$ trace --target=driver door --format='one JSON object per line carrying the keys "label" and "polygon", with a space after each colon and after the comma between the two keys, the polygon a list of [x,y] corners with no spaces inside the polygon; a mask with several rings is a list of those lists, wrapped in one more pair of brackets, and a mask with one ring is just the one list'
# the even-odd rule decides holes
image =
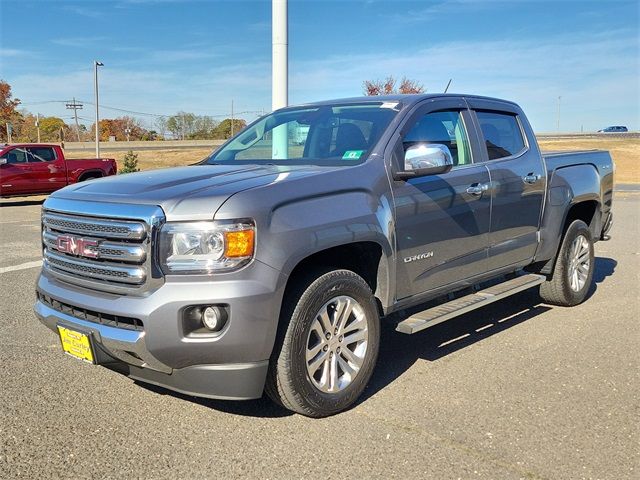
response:
{"label": "driver door", "polygon": [[407,180],[392,180],[392,188],[395,201],[397,264],[397,300],[471,278],[487,271],[488,243],[491,201],[488,170],[484,164],[473,162],[480,159],[477,142],[471,142],[470,138],[475,132],[468,109],[462,99],[433,100],[416,110],[401,130],[394,152],[395,161],[403,162],[406,149],[417,143],[433,144],[446,147],[450,152],[455,166],[446,174],[424,176]]}

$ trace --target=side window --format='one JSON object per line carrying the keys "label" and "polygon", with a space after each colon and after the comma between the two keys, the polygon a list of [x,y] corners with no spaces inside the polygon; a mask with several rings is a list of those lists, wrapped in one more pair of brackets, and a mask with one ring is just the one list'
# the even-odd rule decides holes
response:
{"label": "side window", "polygon": [[39,147],[37,148],[29,148],[28,150],[30,154],[29,159],[30,162],[44,162],[55,161],[56,157],[54,149],[50,147]]}
{"label": "side window", "polygon": [[521,129],[516,116],[512,114],[484,111],[477,111],[476,113],[485,142],[489,160],[494,160],[511,156],[522,152],[525,148],[525,143]]}
{"label": "side window", "polygon": [[419,118],[415,124],[404,137],[403,144],[405,152],[411,146],[420,143],[438,144],[443,145],[448,148],[453,159],[454,167],[465,165],[472,163],[468,136],[464,124],[461,112],[456,110],[454,111],[442,111],[429,113]]}
{"label": "side window", "polygon": [[25,164],[27,161],[27,154],[26,150],[19,148],[14,148],[6,153],[3,157],[7,159],[7,164]]}

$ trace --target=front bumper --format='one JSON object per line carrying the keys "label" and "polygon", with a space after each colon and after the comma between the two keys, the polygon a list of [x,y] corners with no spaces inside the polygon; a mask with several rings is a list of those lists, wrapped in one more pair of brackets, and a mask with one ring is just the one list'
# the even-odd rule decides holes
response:
{"label": "front bumper", "polygon": [[[96,350],[98,363],[119,366],[129,377],[191,395],[213,398],[232,399],[257,398],[261,396],[276,332],[280,306],[286,279],[282,274],[262,263],[256,261],[239,272],[219,276],[220,280],[184,278],[169,278],[159,289],[144,297],[124,296],[94,291],[64,283],[42,271],[37,284],[38,291],[51,299],[84,309],[109,315],[138,318],[143,326],[137,330],[117,327],[83,319],[78,311],[62,311],[39,299],[35,305],[35,313],[42,323],[53,331],[60,325],[90,334]],[[230,314],[227,324],[219,334],[193,337],[183,331],[182,311],[189,306],[221,303],[228,305]]]}

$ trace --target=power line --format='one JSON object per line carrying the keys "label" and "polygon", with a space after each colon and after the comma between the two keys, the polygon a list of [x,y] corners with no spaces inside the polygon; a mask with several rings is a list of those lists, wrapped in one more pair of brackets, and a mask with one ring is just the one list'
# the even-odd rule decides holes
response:
{"label": "power line", "polygon": [[[167,118],[176,115],[174,114],[161,114],[146,112],[135,111],[111,106],[101,105],[101,108],[139,116],[145,116],[159,118],[163,117]],[[37,105],[55,103],[67,104],[69,100],[49,100],[46,101],[22,103],[21,105]],[[232,112],[233,115],[256,114],[263,115],[265,110],[245,110],[247,111],[236,112]],[[205,115],[212,118],[230,118],[230,113],[221,114]],[[82,104],[95,105],[95,102],[78,100],[78,102]]]}

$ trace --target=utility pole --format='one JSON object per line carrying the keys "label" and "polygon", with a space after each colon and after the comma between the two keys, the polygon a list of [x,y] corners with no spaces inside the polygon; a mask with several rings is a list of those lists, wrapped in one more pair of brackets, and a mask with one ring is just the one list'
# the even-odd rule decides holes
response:
{"label": "utility pole", "polygon": [[231,103],[231,137],[233,137],[234,133],[234,102],[232,98]]}
{"label": "utility pole", "polygon": [[[288,106],[288,0],[272,0],[272,110],[276,110]],[[272,151],[272,159],[284,159],[288,158],[288,133],[286,123],[277,127],[273,130]]]}
{"label": "utility pole", "polygon": [[35,125],[37,129],[37,143],[39,143],[41,142],[40,129],[40,122],[39,124],[40,115],[41,114],[37,113]]}
{"label": "utility pole", "polygon": [[6,124],[6,128],[7,138],[9,144],[12,143],[12,127],[11,123],[7,122]]}
{"label": "utility pole", "polygon": [[72,102],[66,104],[66,108],[74,110],[75,124],[76,125],[77,141],[80,142],[80,136],[78,119],[77,110],[81,109],[83,108],[83,104],[78,102],[76,102],[75,97],[74,97]]}
{"label": "utility pole", "polygon": [[103,63],[96,60],[94,63],[94,78],[95,100],[95,152],[96,158],[100,158],[100,151],[99,140],[100,136],[99,119],[99,106],[98,83],[98,67],[105,65]]}
{"label": "utility pole", "polygon": [[558,100],[557,119],[557,132],[560,132],[560,121],[561,103],[561,96],[558,96]]}

